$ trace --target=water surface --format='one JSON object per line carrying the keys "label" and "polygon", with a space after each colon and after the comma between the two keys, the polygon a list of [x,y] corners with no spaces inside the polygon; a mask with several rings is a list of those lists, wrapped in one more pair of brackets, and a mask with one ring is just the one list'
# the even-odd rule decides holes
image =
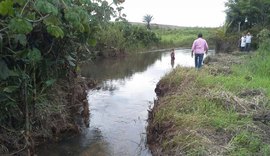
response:
{"label": "water surface", "polygon": [[105,60],[100,60],[97,62],[92,62],[82,65],[82,76],[92,78],[99,80],[98,89],[88,90],[88,99],[90,110],[90,127],[85,129],[81,135],[68,138],[56,144],[50,144],[40,150],[39,155],[48,155],[52,156],[65,155],[102,156],[151,156],[151,153],[148,149],[146,143],[146,131],[148,111],[152,106],[153,102],[156,97],[154,90],[156,85],[161,78],[163,76],[177,66],[182,66],[189,67],[194,66],[194,61],[190,55],[190,49],[177,49],[175,52],[175,62],[172,64],[169,51],[142,53],[129,57]]}

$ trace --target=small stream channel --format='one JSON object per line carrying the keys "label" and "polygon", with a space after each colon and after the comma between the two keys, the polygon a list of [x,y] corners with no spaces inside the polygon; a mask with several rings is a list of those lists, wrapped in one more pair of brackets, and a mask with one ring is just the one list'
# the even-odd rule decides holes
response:
{"label": "small stream channel", "polygon": [[38,155],[43,156],[60,156],[64,155],[79,156],[151,156],[151,153],[147,147],[146,142],[146,131],[148,111],[152,106],[153,102],[156,97],[154,90],[157,83],[164,75],[178,65],[183,66],[194,66],[194,61],[190,55],[190,49],[177,49],[175,52],[175,61],[172,66],[169,51],[142,53],[129,57],[113,59],[101,60],[96,63],[93,62],[82,65],[82,76],[96,79],[101,82],[96,89],[89,90],[88,94],[88,98],[90,110],[90,126],[84,130],[82,134],[65,139],[58,143],[49,144],[39,149]]}

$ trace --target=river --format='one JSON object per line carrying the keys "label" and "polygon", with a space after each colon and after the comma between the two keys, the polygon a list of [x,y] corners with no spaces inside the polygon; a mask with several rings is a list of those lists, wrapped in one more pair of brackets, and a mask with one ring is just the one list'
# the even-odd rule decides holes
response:
{"label": "river", "polygon": [[189,67],[194,66],[194,61],[190,55],[190,49],[175,49],[175,61],[172,65],[169,51],[165,51],[141,53],[130,57],[100,60],[94,64],[94,62],[86,63],[81,66],[82,76],[96,79],[100,82],[97,88],[88,91],[88,99],[90,110],[90,119],[89,128],[84,129],[82,134],[75,136],[71,136],[58,143],[52,143],[47,145],[39,150],[38,155],[43,156],[60,156],[64,155],[79,156],[151,156],[151,153],[147,147],[146,142],[146,131],[148,112],[151,108],[156,97],[154,90],[156,85],[161,78],[163,76],[177,66],[182,66]]}

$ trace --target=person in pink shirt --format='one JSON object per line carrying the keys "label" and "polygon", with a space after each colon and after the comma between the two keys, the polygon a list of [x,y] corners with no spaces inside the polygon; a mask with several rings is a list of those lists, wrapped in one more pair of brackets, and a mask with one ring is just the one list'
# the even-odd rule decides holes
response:
{"label": "person in pink shirt", "polygon": [[199,32],[198,37],[193,43],[191,51],[191,56],[192,58],[195,53],[195,68],[199,69],[200,68],[201,68],[204,55],[208,53],[208,45],[206,40],[202,38],[202,33],[200,33]]}

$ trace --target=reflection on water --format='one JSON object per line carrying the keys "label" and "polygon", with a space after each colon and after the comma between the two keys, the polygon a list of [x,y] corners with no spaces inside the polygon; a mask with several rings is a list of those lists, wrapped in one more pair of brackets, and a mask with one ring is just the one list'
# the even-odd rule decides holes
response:
{"label": "reflection on water", "polygon": [[175,60],[173,59],[171,59],[171,67],[174,68]]}
{"label": "reflection on water", "polygon": [[83,76],[98,79],[102,82],[99,85],[98,89],[90,90],[88,94],[88,99],[90,107],[90,127],[86,129],[83,134],[69,138],[68,138],[57,144],[51,144],[39,150],[39,155],[70,155],[93,156],[150,156],[151,154],[146,145],[146,132],[148,109],[152,106],[153,102],[156,97],[154,90],[155,86],[162,76],[176,66],[194,66],[194,61],[190,55],[190,49],[180,49],[175,51],[175,59],[173,63],[171,60],[169,51],[163,52],[142,53],[134,56],[120,59],[103,60],[96,63],[89,63],[81,66]]}
{"label": "reflection on water", "polygon": [[130,77],[136,72],[141,72],[145,71],[148,66],[152,64],[157,60],[160,60],[162,56],[162,53],[158,52],[150,52],[152,53],[136,54],[132,55],[132,56],[120,58],[112,58],[104,60],[99,60],[96,62],[92,62],[86,63],[81,66],[83,76],[88,77],[89,77],[100,80],[117,79],[122,79]]}

